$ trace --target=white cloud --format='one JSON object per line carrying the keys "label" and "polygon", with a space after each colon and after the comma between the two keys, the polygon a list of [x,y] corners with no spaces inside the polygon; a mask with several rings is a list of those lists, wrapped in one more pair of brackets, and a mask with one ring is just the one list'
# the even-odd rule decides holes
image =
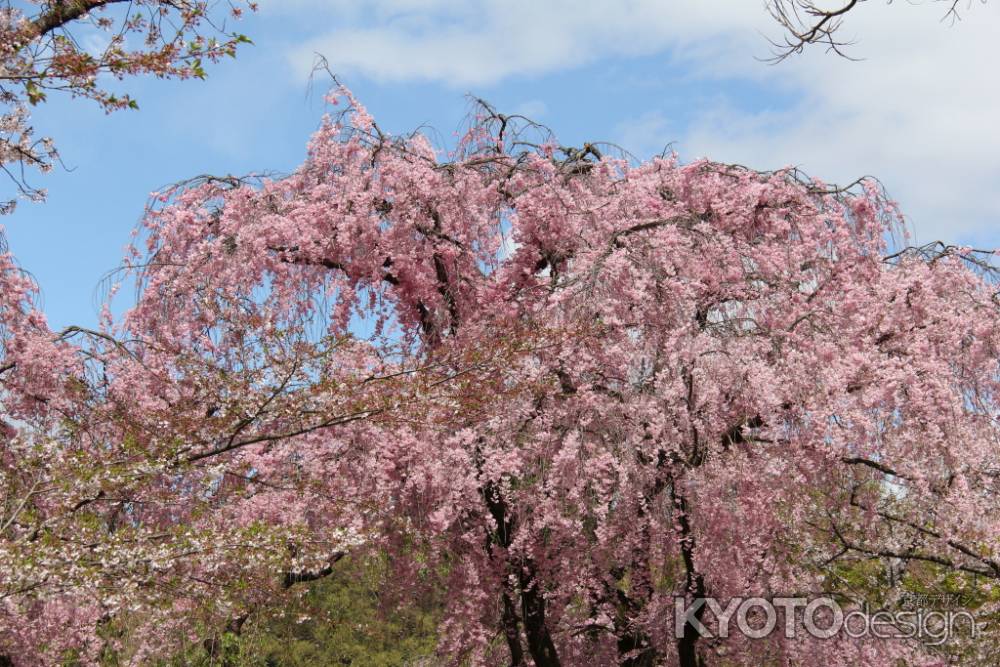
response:
{"label": "white cloud", "polygon": [[[1000,133],[994,128],[1000,115],[1000,76],[992,64],[997,61],[996,35],[1000,32],[1000,1],[972,7],[958,25],[942,23],[942,4],[866,2],[848,16],[842,36],[858,38],[852,53],[866,60],[851,63],[816,49],[771,68],[754,59],[768,52],[762,33],[777,34],[761,2],[714,0],[377,0],[366,3],[337,0],[321,4],[341,27],[296,46],[291,56],[299,72],[309,72],[315,52],[325,54],[335,72],[360,74],[380,81],[431,81],[462,89],[517,77],[542,75],[610,58],[670,53],[672,74],[701,87],[705,97],[692,101],[683,123],[658,111],[635,109],[631,121],[622,124],[617,140],[635,152],[659,152],[666,142],[677,138],[683,158],[701,155],[767,169],[793,163],[826,180],[845,182],[865,173],[880,176],[915,222],[919,237],[967,238],[988,235],[990,225],[1000,217]],[[316,5],[318,0],[287,0],[293,6]],[[746,97],[747,84],[760,90],[753,101]]]}
{"label": "white cloud", "polygon": [[[754,22],[763,19],[760,7],[713,0],[666,2],[659,0],[546,0],[374,0],[368,7],[370,21],[355,26],[340,28],[295,48],[293,58],[300,72],[311,62],[315,53],[322,53],[338,71],[356,71],[381,81],[428,80],[458,87],[489,84],[515,75],[535,75],[590,63],[607,56],[651,54],[686,40],[691,27],[703,34],[737,29],[752,35]],[[348,14],[357,19],[356,4]]]}

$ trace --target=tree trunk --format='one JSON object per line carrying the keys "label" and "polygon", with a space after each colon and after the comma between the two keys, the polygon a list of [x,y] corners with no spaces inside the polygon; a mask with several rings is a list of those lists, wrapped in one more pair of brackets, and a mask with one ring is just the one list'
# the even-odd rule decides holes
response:
{"label": "tree trunk", "polygon": [[[681,553],[686,573],[686,592],[696,599],[705,597],[705,588],[703,576],[695,568],[694,559],[695,541],[691,531],[686,500],[678,493],[674,482],[670,490],[671,496],[677,516],[677,522]],[[685,623],[682,637],[677,640],[677,649],[680,667],[704,667],[704,662],[697,656],[696,645],[700,635],[695,627],[690,623]],[[695,619],[700,621],[703,615],[705,607],[701,606],[694,613]]]}
{"label": "tree trunk", "polygon": [[502,596],[502,618],[503,630],[510,654],[510,663],[511,667],[527,667],[521,643],[520,628],[515,606],[510,594],[506,589]]}
{"label": "tree trunk", "polygon": [[519,576],[525,633],[527,637],[529,652],[537,667],[560,667],[561,664],[546,624],[545,611],[545,600],[531,562],[527,560],[520,570]]}

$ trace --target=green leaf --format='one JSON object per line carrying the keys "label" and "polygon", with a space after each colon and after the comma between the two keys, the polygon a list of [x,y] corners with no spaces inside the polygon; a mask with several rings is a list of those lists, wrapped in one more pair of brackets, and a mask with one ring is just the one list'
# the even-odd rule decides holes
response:
{"label": "green leaf", "polygon": [[46,99],[46,95],[34,82],[28,81],[25,86],[29,103],[34,106]]}

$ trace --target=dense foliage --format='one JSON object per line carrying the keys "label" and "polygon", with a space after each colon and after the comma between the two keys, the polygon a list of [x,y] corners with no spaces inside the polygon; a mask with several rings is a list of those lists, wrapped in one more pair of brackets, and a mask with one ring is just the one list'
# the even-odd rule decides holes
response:
{"label": "dense foliage", "polygon": [[[166,667],[228,665],[235,667],[312,667],[318,665],[352,665],[356,667],[430,667],[438,662],[435,658],[437,614],[442,602],[431,595],[416,599],[402,600],[381,595],[390,569],[377,558],[361,562],[344,559],[331,574],[281,600],[280,606],[273,605],[260,610],[238,627],[213,628],[203,633],[207,640],[194,640],[179,653],[160,663]],[[105,656],[105,665],[121,664],[118,654]]]}

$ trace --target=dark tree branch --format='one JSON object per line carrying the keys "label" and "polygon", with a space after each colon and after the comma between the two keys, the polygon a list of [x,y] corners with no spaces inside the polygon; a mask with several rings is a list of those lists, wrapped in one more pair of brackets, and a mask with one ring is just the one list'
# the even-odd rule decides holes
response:
{"label": "dark tree branch", "polygon": [[92,11],[108,5],[133,1],[131,0],[56,0],[48,5],[46,9],[31,21],[32,31],[27,35],[31,39],[43,36],[61,27],[82,17]]}
{"label": "dark tree branch", "polygon": [[[827,50],[850,60],[855,59],[846,55],[843,49],[852,42],[840,40],[838,36],[842,29],[844,17],[868,0],[843,0],[840,6],[832,8],[824,8],[815,0],[766,0],[767,11],[783,30],[784,36],[777,41],[769,40],[773,47],[773,55],[769,60],[773,63],[780,62],[795,54],[800,54],[808,45],[824,45]],[[958,11],[959,0],[936,0],[948,4],[948,9],[943,18],[954,22],[960,19]],[[886,0],[890,5],[892,0]]]}
{"label": "dark tree branch", "polygon": [[302,571],[287,571],[283,573],[281,582],[282,588],[287,589],[299,583],[306,583],[316,581],[329,576],[333,573],[335,564],[346,555],[342,552],[338,552],[332,556],[328,565],[321,569],[312,571],[308,570]]}

